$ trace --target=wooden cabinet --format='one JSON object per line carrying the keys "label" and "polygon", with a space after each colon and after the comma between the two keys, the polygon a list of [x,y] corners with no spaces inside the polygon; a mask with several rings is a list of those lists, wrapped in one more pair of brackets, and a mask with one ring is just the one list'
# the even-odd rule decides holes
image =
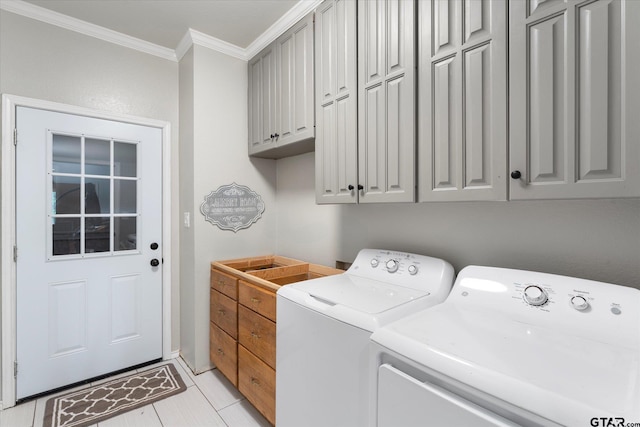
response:
{"label": "wooden cabinet", "polygon": [[274,369],[255,356],[241,345],[238,348],[239,383],[238,386],[239,390],[265,417],[269,422],[275,425],[275,403],[276,373]]}
{"label": "wooden cabinet", "polygon": [[276,316],[276,292],[281,286],[309,279],[343,273],[341,270],[303,262],[294,259],[276,256],[266,256],[220,261],[211,263],[210,281],[210,358],[223,375],[231,381],[240,391],[271,423],[275,423]]}
{"label": "wooden cabinet", "polygon": [[506,35],[507,1],[469,0],[459,1],[428,0],[419,2],[418,32],[419,36],[419,175],[419,201],[506,200],[507,174],[507,42]]}
{"label": "wooden cabinet", "polygon": [[239,332],[238,342],[250,351],[256,356],[275,369],[275,349],[276,323],[248,309],[243,306],[239,306],[238,312]]}
{"label": "wooden cabinet", "polygon": [[313,95],[314,85],[313,62],[313,14],[309,14],[248,62],[249,80],[248,84],[249,120],[249,155],[257,157],[277,158],[314,151],[315,121]]}
{"label": "wooden cabinet", "polygon": [[316,176],[316,200],[318,204],[335,203],[354,203],[358,201],[357,150],[357,67],[356,22],[356,0],[326,0],[316,10],[315,46],[316,104],[316,148],[315,152]]}
{"label": "wooden cabinet", "polygon": [[[246,307],[255,312],[271,320],[276,321],[276,296],[274,292],[253,285],[244,281],[240,281],[239,286],[239,302]],[[298,279],[299,281],[306,280],[306,277]]]}
{"label": "wooden cabinet", "polygon": [[640,122],[637,117],[640,106],[640,50],[637,45],[640,38],[640,2],[635,0],[561,1],[557,0],[509,2],[510,170],[513,175],[509,189],[510,199],[553,199],[609,197],[640,197]]}
{"label": "wooden cabinet", "polygon": [[221,293],[211,289],[210,292],[210,320],[233,338],[237,338],[237,302]]}
{"label": "wooden cabinet", "polygon": [[237,295],[238,279],[217,269],[212,268],[210,274],[210,359],[233,385],[237,385],[237,334],[238,330],[237,313]]}
{"label": "wooden cabinet", "polygon": [[212,268],[210,276],[210,287],[215,290],[225,295],[234,300],[237,300],[237,285],[238,279],[231,275]]}
{"label": "wooden cabinet", "polygon": [[238,386],[237,379],[237,352],[238,350],[237,341],[216,325],[215,323],[211,322],[210,327],[210,360],[215,363],[217,368],[234,386]]}

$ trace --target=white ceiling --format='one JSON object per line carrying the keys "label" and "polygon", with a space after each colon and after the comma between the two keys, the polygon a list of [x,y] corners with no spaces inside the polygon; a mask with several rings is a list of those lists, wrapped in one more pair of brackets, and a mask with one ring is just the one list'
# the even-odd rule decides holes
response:
{"label": "white ceiling", "polygon": [[171,49],[176,49],[188,30],[192,29],[244,49],[266,31],[298,2],[298,0],[25,0],[26,2],[161,46]]}

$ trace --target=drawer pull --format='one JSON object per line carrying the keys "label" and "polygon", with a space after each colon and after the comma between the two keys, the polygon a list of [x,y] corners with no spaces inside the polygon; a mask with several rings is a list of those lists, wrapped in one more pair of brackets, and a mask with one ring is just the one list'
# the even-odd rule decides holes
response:
{"label": "drawer pull", "polygon": [[218,348],[217,351],[218,354],[223,356],[224,355],[224,351],[220,348]]}
{"label": "drawer pull", "polygon": [[252,304],[253,303],[259,303],[262,301],[259,298],[253,297],[251,299]]}
{"label": "drawer pull", "polygon": [[227,315],[226,314],[225,310],[221,309],[218,309],[218,313],[223,316]]}
{"label": "drawer pull", "polygon": [[251,377],[251,383],[252,385],[260,387],[260,384],[259,380],[253,377]]}
{"label": "drawer pull", "polygon": [[251,331],[251,337],[256,339],[260,339],[260,335],[257,333],[253,331]]}
{"label": "drawer pull", "polygon": [[225,284],[224,280],[220,279],[219,278],[218,283],[221,285],[225,285]]}

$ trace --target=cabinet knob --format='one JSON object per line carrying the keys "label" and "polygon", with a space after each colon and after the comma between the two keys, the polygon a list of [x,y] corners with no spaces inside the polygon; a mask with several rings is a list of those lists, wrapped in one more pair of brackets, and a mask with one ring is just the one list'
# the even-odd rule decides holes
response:
{"label": "cabinet knob", "polygon": [[275,133],[274,136],[274,138],[278,138],[280,135],[277,133]]}
{"label": "cabinet knob", "polygon": [[160,263],[158,259],[153,259],[150,261],[150,265],[153,267],[157,267]]}
{"label": "cabinet knob", "polygon": [[274,137],[274,134],[271,134],[270,137],[272,139],[274,139],[275,135]]}
{"label": "cabinet knob", "polygon": [[513,170],[510,175],[512,179],[514,179],[516,180],[521,178],[522,176],[521,172],[518,170]]}
{"label": "cabinet knob", "polygon": [[359,184],[357,188],[359,189],[357,190],[363,190],[364,189],[363,185]]}
{"label": "cabinet knob", "polygon": [[351,191],[354,190],[355,187],[354,186],[350,184],[350,186],[349,184],[347,188],[349,188],[347,189]]}

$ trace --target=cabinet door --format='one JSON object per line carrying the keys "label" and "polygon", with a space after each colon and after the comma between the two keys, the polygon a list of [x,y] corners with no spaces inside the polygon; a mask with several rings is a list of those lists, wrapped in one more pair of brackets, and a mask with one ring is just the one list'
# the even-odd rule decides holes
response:
{"label": "cabinet door", "polygon": [[357,203],[357,70],[356,41],[356,2],[352,0],[326,0],[316,11],[315,48],[316,100],[316,145],[315,149],[316,175],[316,200],[317,204],[334,203]]}
{"label": "cabinet door", "polygon": [[415,117],[416,113],[415,50],[415,1],[407,0],[388,1],[384,0],[360,0],[358,4],[358,97],[359,101],[358,114],[358,164],[359,184],[364,187],[360,194],[359,203],[378,202],[412,202],[415,198],[415,148],[416,144]]}
{"label": "cabinet door", "polygon": [[571,0],[522,1],[510,1],[509,65],[510,69],[510,169],[520,173],[520,179],[511,179],[510,194],[511,199],[538,199],[616,197],[640,197],[639,154],[640,122],[637,117],[640,106],[640,50],[637,45],[640,38],[640,3],[636,0],[601,0],[590,2]]}
{"label": "cabinet door", "polygon": [[249,62],[248,69],[249,134],[249,154],[257,153],[275,147],[276,140],[273,136],[276,132],[276,52],[275,47],[272,43]]}
{"label": "cabinet door", "polygon": [[506,37],[507,3],[501,0],[431,0],[419,2],[419,143],[419,192],[421,201],[484,200],[505,200],[507,181],[507,118]]}
{"label": "cabinet door", "polygon": [[314,124],[314,104],[313,95],[314,85],[313,62],[313,14],[309,14],[279,38],[276,43],[278,51],[277,70],[278,115],[276,131],[277,135],[277,145],[281,146],[314,137],[315,133]]}

